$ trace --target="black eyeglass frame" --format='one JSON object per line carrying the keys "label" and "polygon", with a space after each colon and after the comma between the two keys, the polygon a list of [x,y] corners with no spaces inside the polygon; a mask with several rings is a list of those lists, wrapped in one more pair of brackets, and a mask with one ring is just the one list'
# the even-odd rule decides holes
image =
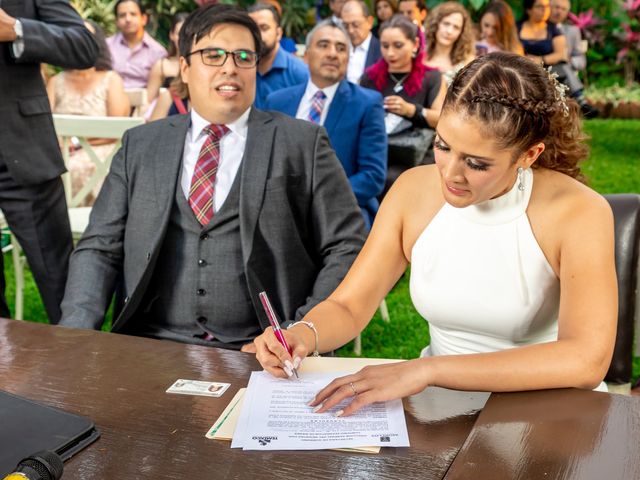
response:
{"label": "black eyeglass frame", "polygon": [[[239,68],[247,69],[256,67],[260,59],[260,55],[256,52],[249,50],[243,50],[227,51],[221,48],[211,47],[196,50],[188,53],[185,57],[190,57],[195,54],[199,53],[202,61],[204,65],[211,66],[220,67],[224,65],[231,54],[234,64]],[[222,52],[225,54],[224,59],[221,64],[217,65],[212,65],[206,62],[204,58],[204,54],[211,51]],[[255,55],[255,63],[250,66],[243,66],[239,65],[236,56],[243,53]]]}

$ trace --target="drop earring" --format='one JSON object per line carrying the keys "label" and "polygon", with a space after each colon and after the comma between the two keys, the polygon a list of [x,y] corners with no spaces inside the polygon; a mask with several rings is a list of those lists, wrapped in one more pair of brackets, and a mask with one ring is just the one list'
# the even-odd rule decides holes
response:
{"label": "drop earring", "polygon": [[517,187],[519,191],[523,191],[525,190],[524,177],[524,170],[522,167],[518,167],[517,172],[517,177],[518,185]]}

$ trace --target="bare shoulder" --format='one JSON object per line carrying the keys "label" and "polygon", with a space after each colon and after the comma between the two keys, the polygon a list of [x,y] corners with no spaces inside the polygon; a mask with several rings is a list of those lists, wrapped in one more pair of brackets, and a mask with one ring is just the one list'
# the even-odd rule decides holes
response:
{"label": "bare shoulder", "polygon": [[601,219],[606,221],[612,218],[611,208],[605,198],[584,184],[562,173],[546,169],[536,169],[534,179],[534,189],[530,206],[535,209],[544,208],[547,216],[556,222],[571,223],[575,221],[582,221],[586,219],[593,220]]}
{"label": "bare shoulder", "polygon": [[395,182],[385,197],[380,210],[383,215],[394,216],[401,225],[403,249],[406,257],[410,259],[410,252],[416,240],[444,204],[441,188],[440,175],[435,165],[429,165],[412,168],[403,173]]}
{"label": "bare shoulder", "polygon": [[611,209],[605,198],[587,186],[564,174],[546,169],[535,169],[534,174],[534,187],[527,211],[533,232],[538,242],[554,271],[559,272],[562,251],[568,248],[577,251],[591,245],[599,245],[604,246],[613,240],[613,217]]}

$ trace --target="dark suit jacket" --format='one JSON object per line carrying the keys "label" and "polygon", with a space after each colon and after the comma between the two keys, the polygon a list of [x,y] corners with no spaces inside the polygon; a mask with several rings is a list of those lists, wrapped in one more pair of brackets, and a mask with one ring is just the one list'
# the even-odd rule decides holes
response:
{"label": "dark suit jacket", "polygon": [[3,121],[0,130],[0,155],[16,182],[25,185],[37,184],[59,176],[65,169],[53,126],[50,107],[40,70],[40,62],[70,68],[87,68],[93,66],[98,53],[98,47],[92,35],[84,26],[82,19],[66,0],[1,0],[0,7],[10,15],[19,19],[23,27],[25,50],[17,60],[13,58],[12,43],[0,42],[0,117]]}
{"label": "dark suit jacket", "polygon": [[[275,310],[287,320],[299,319],[334,290],[347,272],[364,242],[365,231],[362,219],[344,173],[330,146],[324,129],[309,123],[290,119],[282,115],[253,109],[249,117],[247,141],[240,171],[240,200],[239,211],[243,261],[247,285],[258,317],[265,329],[269,324],[256,295],[263,290],[269,292]],[[174,199],[190,117],[179,115],[132,129],[125,134],[122,147],[113,159],[112,166],[93,209],[88,227],[71,258],[69,275],[62,307],[62,325],[87,328],[100,328],[119,273],[124,272],[125,306],[112,327],[118,332],[136,311],[145,293],[165,237]]]}
{"label": "dark suit jacket", "polygon": [[371,41],[369,47],[365,63],[365,71],[369,67],[374,64],[382,57],[381,52],[379,39],[372,35]]}
{"label": "dark suit jacket", "polygon": [[[343,166],[369,227],[379,207],[377,197],[382,191],[386,177],[387,161],[387,138],[384,122],[383,100],[379,92],[350,83],[346,80],[342,80],[330,105],[324,124],[335,152]],[[282,112],[294,117],[305,92],[307,84],[302,84],[272,93],[267,99],[266,108]]]}

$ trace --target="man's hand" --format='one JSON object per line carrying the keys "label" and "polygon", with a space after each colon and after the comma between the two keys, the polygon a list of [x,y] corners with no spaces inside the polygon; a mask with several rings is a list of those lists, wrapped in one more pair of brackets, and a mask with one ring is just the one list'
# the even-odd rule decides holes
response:
{"label": "man's hand", "polygon": [[241,348],[241,352],[255,354],[257,350],[256,351],[256,347],[254,343],[247,343],[249,344],[244,344]]}
{"label": "man's hand", "polygon": [[16,34],[14,28],[16,22],[15,18],[10,16],[0,7],[0,42],[13,42],[16,38]]}

